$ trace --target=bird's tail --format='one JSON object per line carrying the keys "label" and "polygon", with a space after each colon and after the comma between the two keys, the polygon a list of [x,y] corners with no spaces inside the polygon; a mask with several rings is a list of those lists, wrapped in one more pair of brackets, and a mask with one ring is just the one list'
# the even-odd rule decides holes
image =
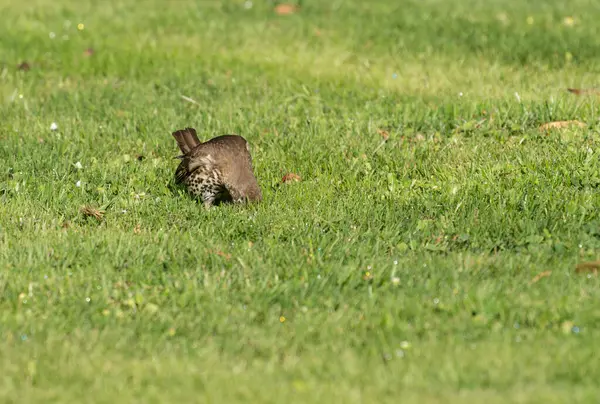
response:
{"label": "bird's tail", "polygon": [[201,144],[201,143],[197,136],[195,128],[184,128],[186,129],[176,131],[172,133],[179,147],[184,154],[188,154],[192,149]]}

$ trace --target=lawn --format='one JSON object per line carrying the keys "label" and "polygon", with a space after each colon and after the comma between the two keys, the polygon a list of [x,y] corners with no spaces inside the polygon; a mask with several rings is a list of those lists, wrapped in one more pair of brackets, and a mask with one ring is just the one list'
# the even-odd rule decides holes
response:
{"label": "lawn", "polygon": [[[600,177],[599,94],[570,94],[566,88],[594,88],[600,74],[600,3],[589,0],[519,0],[305,1],[292,14],[276,13],[274,2],[264,1],[0,0],[0,343],[0,402],[145,403],[190,402],[223,403],[595,403],[600,395],[598,356],[600,345],[600,283],[594,272],[577,273],[576,264],[600,258]],[[256,174],[265,200],[252,206],[220,206],[208,210],[172,183],[179,152],[170,132],[190,125],[203,139],[231,132],[244,136],[251,144]],[[546,122],[579,121],[561,129],[539,130]],[[287,173],[298,174],[302,181],[281,182]]]}

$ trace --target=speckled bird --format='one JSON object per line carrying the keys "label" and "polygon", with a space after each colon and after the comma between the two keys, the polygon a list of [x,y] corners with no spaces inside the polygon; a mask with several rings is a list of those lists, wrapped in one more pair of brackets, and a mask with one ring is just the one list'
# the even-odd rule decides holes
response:
{"label": "speckled bird", "polygon": [[236,135],[225,135],[216,137],[201,143],[194,128],[186,128],[172,133],[183,154],[177,157],[182,159],[175,173],[175,180],[177,184],[185,185],[191,194],[202,199],[206,207],[225,202],[241,203],[250,202],[257,202],[262,200],[262,193],[253,172],[252,160],[248,143],[243,137]]}

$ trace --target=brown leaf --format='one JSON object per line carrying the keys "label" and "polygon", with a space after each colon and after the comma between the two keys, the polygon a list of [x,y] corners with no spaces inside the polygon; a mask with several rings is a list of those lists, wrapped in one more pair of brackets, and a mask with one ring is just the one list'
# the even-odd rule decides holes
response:
{"label": "brown leaf", "polygon": [[576,95],[595,94],[597,95],[600,94],[600,90],[598,89],[584,89],[572,88],[568,88],[567,91]]}
{"label": "brown leaf", "polygon": [[587,125],[577,120],[570,120],[568,121],[559,121],[551,122],[541,125],[539,129],[542,131],[546,131],[552,129],[559,129],[569,127],[571,126],[584,127]]}
{"label": "brown leaf", "polygon": [[576,268],[575,272],[578,273],[593,272],[591,273],[597,274],[599,269],[600,269],[600,261],[592,261],[588,262],[584,262],[577,265]]}
{"label": "brown leaf", "polygon": [[384,140],[388,140],[389,138],[389,132],[385,130],[381,129],[377,129],[378,134],[380,134],[383,138]]}
{"label": "brown leaf", "polygon": [[219,256],[223,257],[228,260],[231,259],[231,254],[228,254],[221,251],[216,251],[215,254]]}
{"label": "brown leaf", "polygon": [[282,179],[282,183],[297,182],[301,181],[301,177],[298,175],[294,173],[289,173],[285,175],[284,175]]}
{"label": "brown leaf", "polygon": [[276,14],[281,15],[288,15],[296,13],[298,11],[298,7],[295,5],[291,4],[287,4],[283,3],[285,4],[280,4],[275,7],[275,10]]}
{"label": "brown leaf", "polygon": [[31,68],[30,64],[28,62],[24,61],[17,66],[18,70],[25,71],[25,72],[30,70]]}
{"label": "brown leaf", "polygon": [[138,224],[134,227],[133,233],[137,235],[141,233],[141,226],[142,225]]}
{"label": "brown leaf", "polygon": [[209,253],[213,253],[214,254],[222,257],[226,259],[226,260],[230,260],[232,256],[230,255],[232,254],[224,253],[223,251],[217,250],[208,250]]}
{"label": "brown leaf", "polygon": [[425,136],[423,134],[419,133],[417,133],[414,137],[414,141],[421,142],[425,140]]}
{"label": "brown leaf", "polygon": [[543,278],[548,277],[551,275],[552,271],[545,271],[536,275],[530,282],[530,284],[532,284],[536,283]]}
{"label": "brown leaf", "polygon": [[88,57],[93,55],[95,52],[93,48],[88,48],[84,51],[83,55]]}
{"label": "brown leaf", "polygon": [[103,217],[105,212],[88,205],[81,207],[80,212],[85,216],[90,216],[96,218],[99,222]]}

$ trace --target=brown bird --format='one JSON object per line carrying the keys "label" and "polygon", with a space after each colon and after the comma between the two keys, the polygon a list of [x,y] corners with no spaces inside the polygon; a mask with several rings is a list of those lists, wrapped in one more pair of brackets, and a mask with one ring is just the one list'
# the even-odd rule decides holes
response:
{"label": "brown bird", "polygon": [[202,199],[206,207],[225,202],[241,203],[248,202],[257,202],[262,200],[262,193],[253,172],[252,161],[247,141],[243,137],[236,135],[224,135],[213,138],[203,143],[198,139],[195,128],[186,128],[172,133],[183,155],[177,157],[182,160],[177,169],[175,175],[175,183],[185,185],[190,193]]}

